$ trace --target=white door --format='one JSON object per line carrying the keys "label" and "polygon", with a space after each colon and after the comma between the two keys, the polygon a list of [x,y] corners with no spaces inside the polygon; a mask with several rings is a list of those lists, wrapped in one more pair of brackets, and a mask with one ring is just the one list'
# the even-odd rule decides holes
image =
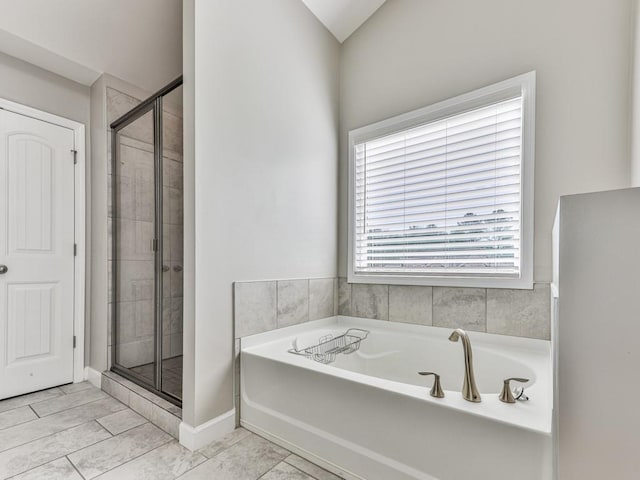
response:
{"label": "white door", "polygon": [[71,382],[73,377],[74,258],[74,134],[73,130],[4,110],[0,110],[0,399]]}

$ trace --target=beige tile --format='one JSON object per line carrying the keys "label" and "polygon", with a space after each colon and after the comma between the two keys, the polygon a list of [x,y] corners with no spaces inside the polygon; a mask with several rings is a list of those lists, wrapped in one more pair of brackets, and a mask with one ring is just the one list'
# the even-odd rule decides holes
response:
{"label": "beige tile", "polygon": [[138,118],[119,131],[121,138],[124,137],[123,141],[133,140],[127,143],[135,144],[137,142],[141,142],[147,145],[149,149],[153,148],[154,135],[153,132],[153,119],[152,112],[149,112]]}
{"label": "beige tile", "polygon": [[152,414],[151,422],[178,440],[179,437],[179,426],[182,420],[168,411],[157,405],[152,406]]}
{"label": "beige tile", "polygon": [[122,138],[120,148],[120,154],[116,172],[117,176],[133,179],[134,184],[136,180],[143,181],[149,184],[153,184],[155,179],[155,160],[152,146],[147,145],[132,141]]}
{"label": "beige tile", "polygon": [[130,391],[119,383],[104,375],[103,374],[102,379],[101,387],[104,392],[118,400],[124,404],[128,406],[130,401],[129,397]]}
{"label": "beige tile", "polygon": [[38,418],[37,416],[29,406],[20,407],[0,413],[0,430],[24,423]]}
{"label": "beige tile", "polygon": [[182,163],[175,161],[165,157],[163,161],[163,185],[172,188],[179,189],[183,189],[183,167]]}
{"label": "beige tile", "polygon": [[99,389],[92,386],[90,389],[80,391],[40,402],[32,404],[31,407],[41,418],[76,406],[82,405],[101,399],[107,398],[107,394]]}
{"label": "beige tile", "polygon": [[334,315],[334,278],[328,278],[326,279],[309,279],[309,320],[315,320],[330,317]]}
{"label": "beige tile", "polygon": [[172,262],[176,262],[182,265],[183,257],[183,244],[184,240],[183,227],[182,225],[167,225],[164,230],[168,233],[169,237],[170,245],[169,254],[169,258]]}
{"label": "beige tile", "polygon": [[85,390],[91,390],[97,388],[87,381],[83,381],[83,382],[67,384],[59,387],[65,394],[70,394]]}
{"label": "beige tile", "polygon": [[155,270],[153,261],[117,261],[118,289],[118,301],[152,300],[154,297],[154,282]]}
{"label": "beige tile", "polygon": [[317,480],[302,471],[285,462],[282,462],[278,464],[271,470],[263,476],[262,475],[261,480]]}
{"label": "beige tile", "polygon": [[432,325],[433,321],[432,316],[432,303],[433,291],[432,287],[414,286],[405,286],[389,285],[389,320],[393,321],[425,325]]}
{"label": "beige tile", "polygon": [[107,105],[107,119],[109,124],[116,120],[135,107],[141,102],[139,100],[110,87],[107,87],[106,91]]}
{"label": "beige tile", "polygon": [[170,323],[170,333],[182,333],[183,329],[183,298],[171,298]]}
{"label": "beige tile", "polygon": [[127,368],[134,368],[140,365],[148,364],[154,361],[155,355],[155,341],[154,336],[150,335],[145,337],[124,343],[119,343],[116,347],[118,358],[118,364]]}
{"label": "beige tile", "polygon": [[466,330],[483,332],[486,331],[486,289],[476,288],[433,287],[433,325],[438,327],[455,328],[461,328]]}
{"label": "beige tile", "polygon": [[95,422],[89,422],[55,434],[41,438],[25,445],[18,446],[0,453],[0,478],[4,479],[43,465],[77,450],[110,437],[110,434]]}
{"label": "beige tile", "polygon": [[236,443],[252,434],[243,428],[236,428],[234,431],[228,434],[221,439],[213,442],[199,450],[199,453],[209,458],[211,458],[230,447]]}
{"label": "beige tile", "polygon": [[183,132],[182,119],[180,116],[170,113],[165,110],[163,117],[163,146],[166,152],[167,151],[182,153],[183,143]]}
{"label": "beige tile", "polygon": [[171,335],[170,344],[172,357],[181,356],[183,353],[183,333],[175,333]]}
{"label": "beige tile", "polygon": [[52,389],[46,390],[24,395],[19,396],[0,401],[0,413],[9,410],[41,401],[51,399],[64,394],[59,388],[54,388]]}
{"label": "beige tile", "polygon": [[[166,409],[171,409],[174,405],[149,391],[146,389],[112,372],[107,372],[102,375],[108,377],[121,384],[133,393],[135,393],[154,404],[159,405]],[[150,368],[153,368],[153,365],[149,365]]]}
{"label": "beige tile", "polygon": [[207,460],[205,456],[190,451],[183,447],[174,440],[149,452],[129,462],[115,468],[98,477],[101,480],[171,480],[176,478]]}
{"label": "beige tile", "polygon": [[182,262],[171,262],[171,286],[170,297],[177,297],[181,298],[183,295],[183,269]]}
{"label": "beige tile", "polygon": [[276,284],[275,280],[265,282],[236,282],[234,286],[234,301],[235,309],[234,313],[235,321],[235,334],[236,338],[272,330],[277,327]]}
{"label": "beige tile", "polygon": [[153,261],[154,257],[154,253],[151,248],[151,242],[155,238],[154,223],[151,221],[145,221],[122,219],[114,219],[117,229],[116,256],[119,261]]}
{"label": "beige tile", "polygon": [[63,457],[36,468],[11,478],[13,480],[84,480],[67,459]]}
{"label": "beige tile", "polygon": [[285,459],[285,462],[293,466],[317,480],[340,480],[341,478],[310,462],[294,454],[292,454]]}
{"label": "beige tile", "polygon": [[277,282],[277,322],[278,328],[281,328],[305,322],[309,319],[309,280],[284,280]]}
{"label": "beige tile", "polygon": [[152,450],[170,441],[172,437],[153,425],[147,423],[116,436],[112,437],[68,455],[69,459],[84,478],[89,479],[94,478],[103,473],[128,461]]}
{"label": "beige tile", "polygon": [[101,425],[113,435],[117,435],[125,431],[140,425],[146,423],[146,419],[130,409],[126,409],[106,416],[98,419],[97,420]]}
{"label": "beige tile", "polygon": [[251,434],[206,462],[182,476],[180,480],[210,480],[257,479],[263,475],[284,459],[290,453],[285,450],[258,436]]}
{"label": "beige tile", "polygon": [[57,433],[91,421],[127,407],[113,398],[107,398],[76,407],[42,418],[8,428],[0,431],[0,451],[7,450]]}
{"label": "beige tile", "polygon": [[548,284],[536,284],[532,290],[491,289],[487,290],[487,332],[492,333],[548,340],[550,339],[550,288]]}
{"label": "beige tile", "polygon": [[166,192],[167,191],[169,203],[169,208],[167,212],[167,223],[174,224],[183,225],[183,214],[184,210],[183,203],[183,193],[182,186],[177,188],[165,187]]}
{"label": "beige tile", "polygon": [[121,344],[152,337],[154,333],[154,304],[152,299],[145,300],[118,302],[116,306],[118,313],[118,344]]}
{"label": "beige tile", "polygon": [[129,405],[130,408],[141,415],[145,418],[149,420],[153,419],[153,410],[154,404],[149,400],[134,392],[130,392]]}
{"label": "beige tile", "polygon": [[351,316],[352,314],[352,285],[348,283],[345,278],[338,278],[338,315]]}
{"label": "beige tile", "polygon": [[367,318],[381,320],[389,320],[389,289],[388,285],[359,284],[353,284],[351,293],[352,297],[351,308],[351,314],[356,317]]}

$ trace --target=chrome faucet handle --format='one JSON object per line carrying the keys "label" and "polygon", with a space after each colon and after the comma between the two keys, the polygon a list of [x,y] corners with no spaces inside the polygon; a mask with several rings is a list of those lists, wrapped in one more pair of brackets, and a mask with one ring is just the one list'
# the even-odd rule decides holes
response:
{"label": "chrome faucet handle", "polygon": [[[505,403],[516,403],[516,399],[515,399],[511,390],[510,383],[512,381],[520,382],[525,383],[529,381],[529,379],[523,378],[508,378],[504,380],[502,392],[499,396],[499,400]],[[524,389],[522,389],[518,397],[519,399],[524,393]]]}
{"label": "chrome faucet handle", "polygon": [[418,374],[423,376],[434,375],[434,383],[429,394],[433,397],[438,398],[444,398],[445,395],[442,389],[440,379],[440,375],[434,372],[418,372]]}

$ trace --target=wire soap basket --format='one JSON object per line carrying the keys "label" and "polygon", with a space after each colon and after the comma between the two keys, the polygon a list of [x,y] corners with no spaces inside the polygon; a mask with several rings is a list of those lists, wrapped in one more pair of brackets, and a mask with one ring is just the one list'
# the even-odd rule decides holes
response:
{"label": "wire soap basket", "polygon": [[318,344],[300,349],[297,346],[297,338],[293,343],[293,348],[289,350],[289,353],[300,355],[320,363],[327,364],[334,362],[337,354],[350,354],[356,351],[360,348],[361,341],[367,338],[369,331],[355,328],[350,328],[343,334],[336,337],[330,334],[320,338]]}

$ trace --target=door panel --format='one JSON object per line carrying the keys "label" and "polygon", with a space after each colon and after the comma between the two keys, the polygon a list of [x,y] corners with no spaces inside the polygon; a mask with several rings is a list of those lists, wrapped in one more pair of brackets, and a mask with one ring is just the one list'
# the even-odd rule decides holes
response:
{"label": "door panel", "polygon": [[8,139],[8,153],[9,206],[14,214],[8,216],[10,237],[9,246],[9,253],[52,253],[53,231],[52,233],[54,200],[52,189],[54,151],[41,139],[23,134],[9,134]]}
{"label": "door panel", "polygon": [[40,359],[48,355],[55,355],[53,340],[53,327],[57,322],[58,316],[55,311],[56,284],[20,284],[8,286],[8,333],[7,337],[8,355],[7,367],[19,362],[28,362],[35,359]]}
{"label": "door panel", "polygon": [[73,130],[0,109],[0,264],[7,266],[8,272],[0,276],[0,399],[70,382],[73,378],[74,252],[74,165],[73,161],[74,135]]}

